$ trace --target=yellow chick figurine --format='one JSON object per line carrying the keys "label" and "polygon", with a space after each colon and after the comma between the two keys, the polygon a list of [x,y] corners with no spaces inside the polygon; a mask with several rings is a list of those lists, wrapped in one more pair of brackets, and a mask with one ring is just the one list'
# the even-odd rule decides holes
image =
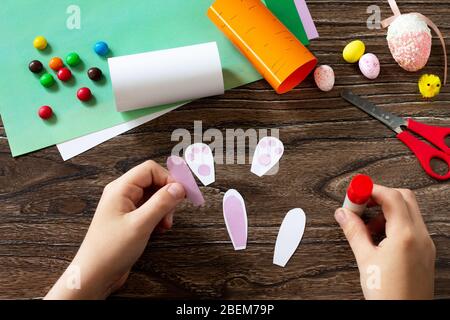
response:
{"label": "yellow chick figurine", "polygon": [[436,96],[440,93],[441,86],[441,81],[439,77],[435,75],[429,74],[425,74],[420,77],[418,84],[419,88],[419,89],[424,99],[425,98],[432,98]]}

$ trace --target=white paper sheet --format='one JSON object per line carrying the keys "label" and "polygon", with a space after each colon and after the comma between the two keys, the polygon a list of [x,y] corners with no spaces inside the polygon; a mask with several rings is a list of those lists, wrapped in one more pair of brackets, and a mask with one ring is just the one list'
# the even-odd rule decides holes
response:
{"label": "white paper sheet", "polygon": [[187,103],[184,103],[177,106],[132,120],[121,124],[74,139],[56,145],[64,161],[68,160],[84,152],[85,152],[98,145],[119,135],[137,127],[147,122],[155,119],[165,114],[178,108]]}
{"label": "white paper sheet", "polygon": [[109,58],[108,62],[113,90],[115,98],[116,108],[120,112],[196,99],[216,95],[224,94],[224,82],[219,52],[216,42],[201,44],[165,50],[161,50],[138,54]]}

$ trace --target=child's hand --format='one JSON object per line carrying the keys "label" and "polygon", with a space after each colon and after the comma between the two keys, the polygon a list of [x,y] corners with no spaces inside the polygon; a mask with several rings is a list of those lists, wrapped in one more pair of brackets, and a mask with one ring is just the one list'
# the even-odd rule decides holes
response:
{"label": "child's hand", "polygon": [[[147,161],[131,170],[106,186],[93,219],[86,236],[76,256],[69,267],[46,296],[47,299],[102,299],[121,286],[127,279],[130,269],[141,255],[147,245],[151,233],[157,228],[162,230],[171,228],[173,215],[176,205],[180,203],[186,195],[182,185],[173,182],[166,170],[153,161]],[[80,271],[80,286],[77,290],[77,270]]]}
{"label": "child's hand", "polygon": [[[383,213],[365,225],[361,218],[352,212],[345,209],[338,209],[335,214],[335,218],[342,228],[357,260],[363,292],[366,299],[432,299],[434,294],[434,269],[436,250],[432,240],[429,235],[414,195],[410,190],[391,189],[375,185],[372,196],[373,201],[381,207]],[[377,247],[373,244],[371,233],[380,233],[385,228],[386,238],[381,241]]]}

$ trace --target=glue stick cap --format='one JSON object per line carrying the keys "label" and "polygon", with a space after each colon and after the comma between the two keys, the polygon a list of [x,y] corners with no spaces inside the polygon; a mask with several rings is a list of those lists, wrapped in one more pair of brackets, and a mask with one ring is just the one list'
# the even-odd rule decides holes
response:
{"label": "glue stick cap", "polygon": [[354,203],[359,205],[366,204],[370,198],[372,193],[373,187],[373,181],[369,176],[360,174],[354,177],[351,182],[349,186],[347,191],[347,195],[350,201]]}

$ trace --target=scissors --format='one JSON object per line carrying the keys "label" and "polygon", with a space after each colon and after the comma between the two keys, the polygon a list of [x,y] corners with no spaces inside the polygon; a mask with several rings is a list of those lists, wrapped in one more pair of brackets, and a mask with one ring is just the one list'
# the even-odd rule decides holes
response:
{"label": "scissors", "polygon": [[[343,98],[371,116],[378,120],[397,133],[396,137],[404,143],[415,155],[423,168],[428,175],[438,180],[445,181],[450,179],[450,148],[446,143],[446,137],[450,136],[450,127],[440,127],[427,125],[416,121],[412,119],[407,119],[399,117],[383,110],[372,103],[356,95],[351,91],[347,89],[340,94]],[[437,159],[442,161],[447,164],[447,170],[446,174],[442,175],[435,172],[430,165],[431,159]],[[412,132],[430,142],[434,147],[426,143],[414,136]]]}

